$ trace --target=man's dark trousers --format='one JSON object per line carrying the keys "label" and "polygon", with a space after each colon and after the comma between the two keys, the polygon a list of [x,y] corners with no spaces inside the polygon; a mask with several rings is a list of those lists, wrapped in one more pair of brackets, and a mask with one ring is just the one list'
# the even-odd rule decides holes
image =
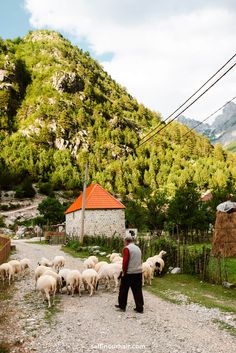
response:
{"label": "man's dark trousers", "polygon": [[129,288],[131,287],[131,288],[136,306],[136,308],[138,312],[142,312],[144,303],[142,291],[142,273],[138,273],[136,274],[125,274],[125,275],[121,277],[121,282],[119,292],[118,302],[120,308],[125,309],[127,304],[127,300]]}

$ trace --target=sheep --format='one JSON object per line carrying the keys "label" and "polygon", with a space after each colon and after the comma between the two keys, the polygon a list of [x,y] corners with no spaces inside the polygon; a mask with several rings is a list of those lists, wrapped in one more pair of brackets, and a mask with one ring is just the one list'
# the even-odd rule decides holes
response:
{"label": "sheep", "polygon": [[87,269],[83,271],[82,275],[82,279],[84,286],[85,290],[89,290],[90,287],[90,297],[94,293],[97,287],[98,277],[98,273],[93,269]]}
{"label": "sheep", "polygon": [[0,265],[0,277],[2,278],[3,284],[6,278],[8,278],[8,282],[10,286],[11,280],[12,276],[13,278],[14,273],[13,266],[12,268],[11,264],[7,263],[4,263]]}
{"label": "sheep", "polygon": [[151,281],[153,277],[152,278],[153,274],[153,269],[150,264],[149,262],[143,262],[142,267],[142,285],[144,285],[146,280],[151,286]]}
{"label": "sheep", "polygon": [[53,277],[54,278],[55,278],[57,285],[57,292],[61,292],[62,290],[62,280],[61,276],[58,275],[60,274],[55,273],[53,270],[49,269],[45,271],[42,275],[43,276],[48,275]]}
{"label": "sheep", "polygon": [[112,263],[118,263],[122,264],[123,260],[124,259],[120,256],[117,256],[113,258]]}
{"label": "sheep", "polygon": [[25,259],[20,260],[21,267],[21,271],[23,271],[30,268],[30,260],[27,258],[23,258]]}
{"label": "sheep", "polygon": [[12,266],[13,272],[13,278],[16,274],[17,276],[18,280],[21,273],[21,265],[19,261],[17,260],[12,260],[7,263],[9,264]]}
{"label": "sheep", "polygon": [[154,256],[147,259],[147,261],[152,262],[154,266],[155,271],[159,273],[161,275],[162,272],[165,264],[163,258],[162,258],[166,253],[166,251],[162,250],[158,255],[154,255]]}
{"label": "sheep", "polygon": [[[75,270],[71,270],[68,274],[67,272],[66,281],[67,292],[69,295],[71,291],[72,296],[73,298],[76,288],[78,291],[80,297],[81,295],[80,289],[82,284],[82,276],[80,272],[81,271]],[[70,291],[69,289],[70,286]]]}
{"label": "sheep", "polygon": [[53,305],[56,291],[56,279],[51,276],[47,275],[45,275],[38,278],[37,285],[37,290],[39,291],[46,296],[46,298],[48,301],[48,308],[52,307],[51,306],[51,302],[50,297],[51,294],[53,297]]}
{"label": "sheep", "polygon": [[108,256],[111,263],[113,262],[113,261],[116,257],[120,257],[120,253],[112,253],[111,255],[107,255],[107,258]]}
{"label": "sheep", "polygon": [[101,261],[96,264],[94,270],[95,268],[96,272],[98,272],[99,274],[100,269],[105,265],[109,263],[105,261]]}
{"label": "sheep", "polygon": [[43,274],[45,272],[50,269],[47,266],[41,265],[37,267],[34,274],[35,282],[35,291],[36,289],[37,281]]}
{"label": "sheep", "polygon": [[68,273],[72,270],[65,268],[62,269],[58,272],[60,273],[58,273],[61,278],[62,282],[62,287],[66,286],[66,280]]}
{"label": "sheep", "polygon": [[55,256],[52,262],[53,267],[57,272],[65,266],[65,258],[62,256]]}
{"label": "sheep", "polygon": [[98,263],[98,258],[97,257],[93,255],[94,256],[89,256],[88,259],[93,261],[95,265]]}
{"label": "sheep", "polygon": [[108,290],[110,287],[110,281],[113,280],[114,280],[115,284],[114,291],[115,292],[119,284],[119,279],[122,269],[122,265],[118,263],[113,263],[105,265],[101,268],[101,269],[99,273],[98,280],[105,280],[105,285]]}
{"label": "sheep", "polygon": [[84,268],[87,269],[94,269],[95,265],[94,261],[93,260],[88,258],[88,259],[85,260],[83,266],[84,264]]}
{"label": "sheep", "polygon": [[49,260],[46,258],[42,257],[40,261],[38,263],[39,266],[42,266],[53,267],[53,263]]}

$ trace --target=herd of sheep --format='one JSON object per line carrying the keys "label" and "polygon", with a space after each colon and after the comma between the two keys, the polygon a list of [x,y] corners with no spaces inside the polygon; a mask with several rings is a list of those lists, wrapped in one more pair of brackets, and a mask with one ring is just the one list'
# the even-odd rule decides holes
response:
{"label": "herd of sheep", "polygon": [[[110,289],[111,285],[114,284],[114,292],[118,288],[122,270],[122,257],[117,253],[113,253],[108,255],[110,262],[104,261],[99,262],[97,256],[91,256],[84,260],[83,265],[83,270],[73,269],[65,268],[65,258],[62,256],[55,256],[52,261],[42,257],[34,273],[35,285],[35,289],[42,293],[48,302],[48,307],[51,307],[54,301],[55,295],[57,292],[62,293],[63,291],[73,296],[76,291],[81,297],[81,289],[88,291],[90,296],[92,296],[98,288],[99,284],[103,284],[106,289]],[[26,258],[19,260],[12,260],[6,263],[0,264],[0,277],[3,282],[7,280],[9,284],[16,278],[18,278],[28,270],[30,269],[30,260]],[[162,250],[159,254],[149,258],[142,264],[143,285],[147,282],[150,286],[155,272],[162,273],[164,266],[163,256],[167,253]]]}

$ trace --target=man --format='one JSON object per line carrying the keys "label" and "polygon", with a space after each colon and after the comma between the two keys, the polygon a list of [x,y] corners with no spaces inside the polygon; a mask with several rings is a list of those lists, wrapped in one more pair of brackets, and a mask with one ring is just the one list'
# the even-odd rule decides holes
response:
{"label": "man", "polygon": [[134,244],[134,238],[131,234],[126,236],[124,240],[123,259],[122,270],[123,270],[122,274],[120,287],[119,291],[118,302],[119,304],[114,306],[121,311],[125,311],[126,309],[128,293],[130,286],[131,288],[136,306],[134,310],[139,313],[143,313],[143,306],[144,304],[142,290],[142,257],[140,248]]}

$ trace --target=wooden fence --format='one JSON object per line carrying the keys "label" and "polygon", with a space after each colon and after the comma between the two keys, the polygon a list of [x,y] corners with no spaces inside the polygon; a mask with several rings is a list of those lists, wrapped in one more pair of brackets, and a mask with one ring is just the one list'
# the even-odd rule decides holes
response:
{"label": "wooden fence", "polygon": [[11,250],[11,240],[7,237],[3,235],[0,235],[0,264],[1,264],[7,261],[8,258]]}
{"label": "wooden fence", "polygon": [[58,232],[46,231],[44,232],[45,240],[50,244],[64,244],[66,240],[66,237],[65,232]]}

